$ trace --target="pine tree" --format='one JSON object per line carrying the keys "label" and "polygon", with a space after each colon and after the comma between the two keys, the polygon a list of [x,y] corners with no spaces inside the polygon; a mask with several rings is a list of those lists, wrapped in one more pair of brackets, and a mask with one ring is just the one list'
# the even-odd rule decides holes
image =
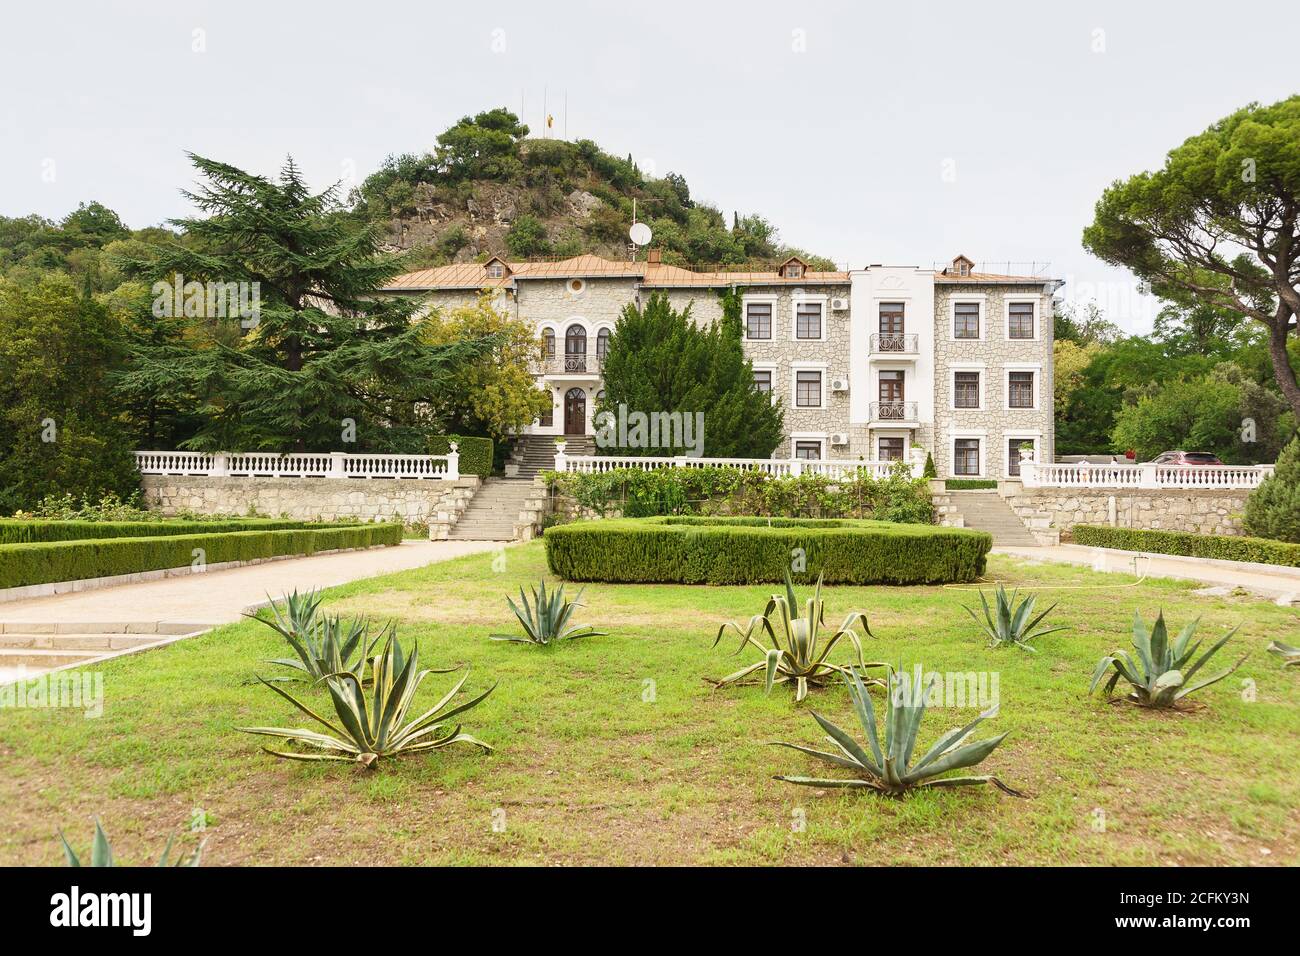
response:
{"label": "pine tree", "polygon": [[[733,291],[724,297],[724,317],[707,327],[697,326],[690,316],[690,307],[675,311],[664,294],[653,294],[642,309],[627,305],[614,328],[603,370],[605,397],[596,410],[617,415],[621,405],[629,412],[704,413],[703,454],[710,457],[768,457],[782,439],[783,411],[754,386],[752,364],[744,355],[740,332],[739,294]],[[679,455],[688,453],[688,447],[619,447],[599,448],[600,453],[639,456]]]}
{"label": "pine tree", "polygon": [[313,195],[290,157],[276,182],[191,153],[191,159],[206,181],[196,191],[184,193],[205,216],[174,221],[185,233],[183,241],[154,247],[149,258],[125,261],[125,266],[155,282],[248,283],[258,292],[256,316],[212,314],[211,302],[196,316],[185,310],[200,348],[141,348],[130,382],[199,397],[204,423],[185,446],[205,450],[422,450],[423,437],[436,423],[422,423],[418,403],[435,404],[454,364],[477,356],[491,344],[481,340],[432,346],[425,340],[411,300],[379,295],[379,289],[403,268],[401,257],[380,253],[376,228],[359,223],[340,208],[337,185]]}
{"label": "pine tree", "polygon": [[1244,528],[1249,535],[1300,544],[1300,438],[1295,438],[1285,447],[1278,459],[1274,473],[1263,481],[1247,498],[1244,513]]}

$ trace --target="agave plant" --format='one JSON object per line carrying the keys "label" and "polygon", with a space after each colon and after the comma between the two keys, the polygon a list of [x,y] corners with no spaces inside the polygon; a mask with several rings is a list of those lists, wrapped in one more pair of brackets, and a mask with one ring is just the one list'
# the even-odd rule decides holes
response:
{"label": "agave plant", "polygon": [[[111,845],[99,820],[96,818],[94,835],[92,841],[90,867],[116,867]],[[175,837],[174,833],[168,839],[161,856],[155,865],[159,867],[197,867],[206,841],[200,843],[192,853],[188,854],[181,853],[173,862],[170,858]],[[80,867],[84,865],[60,829],[59,836],[68,867]]]}
{"label": "agave plant", "polygon": [[864,731],[869,749],[864,749],[851,735],[814,711],[812,715],[837,750],[831,753],[793,743],[772,742],[853,772],[855,776],[837,779],[779,775],[775,779],[799,785],[826,788],[863,788],[894,796],[915,789],[942,788],[990,783],[1013,796],[1024,796],[991,775],[940,776],[951,771],[965,769],[979,764],[1004,740],[1006,733],[979,742],[965,743],[987,714],[982,714],[968,725],[946,732],[914,763],[912,758],[918,742],[920,726],[935,677],[922,690],[920,674],[912,682],[901,669],[888,675],[882,740],[867,687],[853,671],[844,676],[858,721]]}
{"label": "agave plant", "polygon": [[1235,635],[1237,628],[1232,629],[1196,660],[1196,655],[1202,641],[1191,642],[1200,619],[1190,622],[1171,643],[1161,611],[1149,633],[1139,613],[1134,616],[1132,644],[1138,654],[1136,663],[1126,651],[1118,650],[1100,661],[1092,677],[1089,693],[1093,692],[1110,669],[1114,669],[1103,690],[1108,698],[1121,678],[1129,683],[1130,691],[1126,699],[1146,707],[1161,708],[1174,706],[1183,697],[1226,678],[1244,663],[1249,654],[1244,655],[1232,666],[1213,677],[1193,683],[1188,683],[1206,662]]}
{"label": "agave plant", "polygon": [[[346,670],[323,678],[333,704],[337,721],[330,721],[269,681],[258,679],[330,732],[326,733],[300,728],[238,727],[248,733],[280,738],[324,752],[318,753],[263,748],[275,756],[296,760],[354,762],[362,768],[371,768],[381,759],[437,750],[455,743],[467,743],[489,751],[492,747],[461,731],[461,726],[446,727],[451,718],[478,705],[497,685],[461,704],[449,706],[469,677],[469,665],[440,669],[419,669],[418,645],[405,656],[395,633],[389,633],[381,652],[370,662],[373,681],[368,691],[357,674]],[[416,692],[427,675],[451,673],[463,669],[465,673],[438,703],[412,719],[407,719]]]}
{"label": "agave plant", "polygon": [[1035,630],[1033,629],[1056,607],[1055,603],[1037,616],[1032,617],[1037,596],[1030,595],[1017,604],[1018,589],[1008,595],[1003,585],[999,582],[995,595],[995,610],[991,608],[981,588],[979,594],[983,611],[983,620],[968,606],[962,605],[990,639],[990,646],[1015,646],[1035,654],[1037,650],[1029,645],[1028,641],[1067,628],[1063,625]]}
{"label": "agave plant", "polygon": [[296,592],[284,598],[285,610],[283,615],[275,602],[271,605],[275,618],[269,622],[255,617],[281,634],[296,654],[296,658],[271,659],[265,662],[295,669],[312,681],[321,681],[326,675],[347,672],[355,673],[364,680],[365,663],[376,645],[388,635],[394,625],[388,625],[372,638],[368,621],[343,621],[340,616],[321,616],[319,612],[320,596],[314,591],[301,596]]}
{"label": "agave plant", "polygon": [[516,605],[508,595],[506,601],[524,629],[524,636],[500,634],[490,635],[493,640],[542,645],[546,645],[563,640],[573,640],[590,636],[600,636],[606,633],[593,630],[590,626],[566,626],[575,609],[585,606],[580,603],[582,588],[572,602],[565,601],[563,584],[548,595],[545,580],[541,579],[539,587],[531,588],[534,601],[530,604],[521,586],[520,591],[520,605]]}
{"label": "agave plant", "polygon": [[[726,622],[719,629],[713,645],[717,647],[728,627],[740,635],[739,655],[747,647],[753,647],[763,654],[763,660],[747,666],[715,682],[717,687],[746,682],[757,682],[757,673],[762,672],[766,694],[777,683],[793,683],[796,688],[796,702],[802,701],[807,695],[809,686],[823,686],[837,674],[846,675],[857,669],[888,666],[882,662],[865,662],[860,638],[853,628],[859,621],[866,636],[872,636],[865,612],[851,611],[837,630],[825,634],[824,603],[821,597],[822,577],[818,578],[813,596],[805,602],[803,616],[797,615],[799,607],[790,576],[787,570],[784,595],[772,595],[763,613],[753,616],[744,629],[734,622]],[[847,638],[856,650],[856,662],[849,665],[831,664],[827,658],[840,640]],[[758,638],[764,631],[773,645],[769,647]],[[880,681],[874,679],[868,682],[879,685]]]}
{"label": "agave plant", "polygon": [[1274,640],[1268,645],[1267,650],[1282,659],[1284,667],[1300,665],[1300,648],[1289,645],[1279,641]]}

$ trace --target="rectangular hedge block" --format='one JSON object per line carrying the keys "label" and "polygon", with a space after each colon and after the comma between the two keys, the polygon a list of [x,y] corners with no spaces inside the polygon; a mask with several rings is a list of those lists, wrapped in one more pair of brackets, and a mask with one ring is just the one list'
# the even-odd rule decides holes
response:
{"label": "rectangular hedge block", "polygon": [[926,584],[975,581],[984,571],[987,554],[993,545],[991,535],[974,530],[851,519],[791,519],[752,517],[655,517],[584,521],[547,528],[544,538],[550,570],[566,580],[625,583],[744,584],[782,582],[794,559],[795,549],[802,549],[808,578],[822,574],[827,584]]}
{"label": "rectangular hedge block", "polygon": [[294,555],[310,555],[320,551],[400,544],[403,528],[398,524],[380,523],[364,525],[102,539],[0,545],[0,588],[88,579],[191,566],[200,555],[207,565]]}
{"label": "rectangular hedge block", "polygon": [[1074,542],[1081,545],[1105,547],[1123,550],[1300,567],[1300,545],[1267,539],[1241,536],[1201,534],[1190,532],[1143,529],[1115,528],[1103,526],[1075,525],[1072,531]]}

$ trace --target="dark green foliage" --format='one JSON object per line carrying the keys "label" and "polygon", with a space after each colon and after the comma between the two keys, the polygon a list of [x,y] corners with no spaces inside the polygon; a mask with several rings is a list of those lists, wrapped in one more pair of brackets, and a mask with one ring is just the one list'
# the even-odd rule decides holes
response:
{"label": "dark green foliage", "polygon": [[1274,473],[1252,491],[1246,502],[1244,514],[1244,528],[1251,535],[1300,545],[1300,437],[1290,442],[1279,457]]}
{"label": "dark green foliage", "polygon": [[[689,306],[678,312],[664,294],[654,294],[640,310],[630,303],[621,314],[613,332],[603,370],[605,396],[595,413],[616,416],[621,404],[630,412],[703,413],[703,455],[711,457],[769,457],[783,436],[783,410],[754,387],[752,364],[744,355],[740,332],[739,299],[735,294],[724,300],[724,318],[704,329],[692,322]],[[609,441],[597,441],[598,453],[643,456],[682,455],[691,451],[685,444],[667,447],[621,447],[613,435]],[[595,421],[599,436],[602,423]]]}
{"label": "dark green foliage", "polygon": [[207,565],[236,561],[248,561],[287,555],[310,555],[321,551],[400,544],[403,528],[396,523],[270,531],[253,531],[0,545],[0,588],[85,579],[191,566],[200,548]]}
{"label": "dark green foliage", "polygon": [[923,477],[928,480],[938,478],[937,470],[931,453],[927,451],[925,464],[923,471]]}
{"label": "dark green foliage", "polygon": [[422,325],[412,320],[417,304],[408,298],[377,296],[376,291],[405,268],[401,258],[380,252],[378,229],[344,214],[334,188],[313,195],[290,159],[276,182],[203,157],[190,157],[206,181],[197,192],[185,194],[205,216],[175,222],[186,230],[186,242],[154,247],[147,256],[125,258],[126,266],[147,280],[173,282],[178,273],[188,281],[258,284],[261,312],[255,317],[194,317],[193,334],[201,340],[221,333],[214,347],[184,350],[172,345],[139,349],[135,366],[121,384],[138,399],[149,392],[195,394],[203,399],[203,422],[197,434],[181,444],[188,448],[291,451],[337,450],[349,419],[355,425],[355,451],[418,451],[423,445],[428,425],[417,410],[421,403],[435,404],[449,369],[480,354],[490,343],[481,340],[428,345]]}
{"label": "dark green foliage", "polygon": [[517,216],[504,238],[507,252],[513,257],[523,259],[545,255],[550,252],[550,246],[544,225],[535,217],[528,214]]}
{"label": "dark green foliage", "polygon": [[455,435],[451,436],[440,435],[431,437],[428,444],[428,455],[445,455],[449,453],[451,440],[458,443],[459,469],[460,475],[476,475],[480,477],[488,477],[493,473],[494,443],[491,438],[484,437]]}
{"label": "dark green foliage", "polygon": [[207,534],[237,531],[266,531],[321,527],[321,525],[299,520],[267,519],[253,518],[222,520],[114,521],[77,521],[0,519],[0,544],[88,540],[101,538],[150,537],[195,534]]}
{"label": "dark green foliage", "polygon": [[1200,534],[1188,532],[1115,528],[1100,526],[1077,525],[1071,530],[1076,544],[1175,555],[1300,567],[1300,545],[1254,537]]}
{"label": "dark green foliage", "polygon": [[38,278],[0,279],[0,514],[30,507],[47,495],[64,492],[94,498],[107,492],[128,496],[140,484],[125,423],[118,413],[109,378],[124,356],[125,340],[121,326],[103,306],[81,294],[67,275],[47,274]]}
{"label": "dark green foliage", "polygon": [[621,469],[592,473],[547,474],[553,488],[601,516],[614,512],[629,517],[669,514],[711,514],[791,517],[872,518],[893,522],[932,524],[933,510],[927,482],[911,478],[904,465],[884,479],[864,478],[834,482],[821,475],[774,477],[736,468],[711,466],[699,468]]}
{"label": "dark green foliage", "polygon": [[965,490],[985,490],[996,489],[997,485],[997,481],[992,479],[954,479],[950,478],[945,480],[945,488],[950,491]]}
{"label": "dark green foliage", "polygon": [[566,580],[628,583],[745,584],[783,581],[801,548],[806,575],[822,575],[827,584],[917,584],[975,580],[983,573],[992,538],[986,533],[960,529],[869,521],[826,519],[661,517],[583,521],[547,529],[544,537],[550,570]]}

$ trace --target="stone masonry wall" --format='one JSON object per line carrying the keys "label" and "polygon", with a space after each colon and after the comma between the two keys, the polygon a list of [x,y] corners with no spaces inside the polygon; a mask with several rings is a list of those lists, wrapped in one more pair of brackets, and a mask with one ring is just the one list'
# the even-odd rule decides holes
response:
{"label": "stone masonry wall", "polygon": [[[935,407],[933,453],[939,476],[952,476],[952,433],[980,439],[983,465],[980,477],[999,478],[1007,476],[1008,443],[1012,438],[1034,440],[1038,461],[1052,461],[1054,453],[1053,396],[1053,311],[1051,295],[1043,293],[1042,283],[1013,286],[977,283],[935,283]],[[1036,302],[1037,336],[1032,340],[1007,340],[1006,333],[1007,300]],[[1008,367],[1035,373],[1036,402],[1033,409],[1007,409],[1006,374]],[[953,340],[953,303],[961,300],[980,304],[980,340]],[[953,371],[979,371],[981,398],[979,409],[953,409]]]}
{"label": "stone masonry wall", "polygon": [[1247,492],[1228,490],[1126,489],[1112,493],[1066,489],[1021,489],[1015,481],[1009,484],[1013,493],[1006,495],[1006,501],[1031,531],[1036,533],[1053,531],[1066,534],[1077,524],[1081,524],[1230,535],[1243,535],[1242,518]]}
{"label": "stone masonry wall", "polygon": [[257,478],[147,475],[142,477],[143,498],[147,507],[169,516],[183,510],[200,514],[246,514],[251,511],[263,516],[308,520],[353,519],[363,521],[382,521],[400,517],[405,524],[429,521],[439,510],[452,510],[474,494],[480,479],[472,476],[454,482],[390,479],[355,480],[319,478]]}

